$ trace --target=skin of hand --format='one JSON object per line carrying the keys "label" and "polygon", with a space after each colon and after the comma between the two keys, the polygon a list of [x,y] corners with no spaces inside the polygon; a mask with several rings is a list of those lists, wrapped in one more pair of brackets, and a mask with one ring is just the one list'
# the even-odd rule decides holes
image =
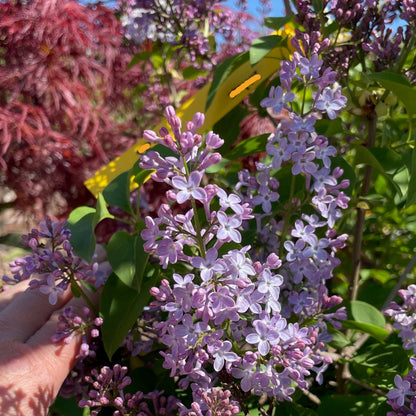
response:
{"label": "skin of hand", "polygon": [[[49,408],[54,401],[63,382],[75,363],[81,341],[80,334],[75,335],[69,344],[51,342],[51,336],[55,333],[59,315],[64,307],[72,305],[75,311],[80,311],[85,304],[83,298],[73,298],[69,288],[63,295],[58,298],[56,305],[49,305],[48,297],[37,290],[28,289],[28,281],[24,281],[0,293],[0,415],[7,416],[47,416]],[[98,305],[98,296],[94,300]]]}

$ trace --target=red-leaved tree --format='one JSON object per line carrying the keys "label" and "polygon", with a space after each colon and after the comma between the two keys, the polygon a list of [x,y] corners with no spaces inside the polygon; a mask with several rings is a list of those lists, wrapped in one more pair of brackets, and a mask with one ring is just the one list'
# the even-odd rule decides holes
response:
{"label": "red-leaved tree", "polygon": [[140,72],[136,70],[125,71],[132,55],[123,51],[121,29],[113,11],[101,5],[85,6],[71,0],[7,0],[0,3],[0,183],[13,189],[17,193],[16,207],[40,212],[51,208],[48,204],[52,201],[66,201],[61,208],[61,214],[81,203],[85,203],[90,197],[82,182],[99,168],[131,145],[137,137],[128,118],[130,101],[125,98],[124,90],[140,81]]}

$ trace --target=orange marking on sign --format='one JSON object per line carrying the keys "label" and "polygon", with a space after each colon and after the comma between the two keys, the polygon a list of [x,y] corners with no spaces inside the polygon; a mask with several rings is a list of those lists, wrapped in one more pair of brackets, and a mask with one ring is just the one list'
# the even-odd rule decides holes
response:
{"label": "orange marking on sign", "polygon": [[236,88],[232,90],[229,94],[230,99],[231,98],[234,98],[242,92],[251,85],[262,78],[260,74],[256,74],[252,76],[245,81]]}

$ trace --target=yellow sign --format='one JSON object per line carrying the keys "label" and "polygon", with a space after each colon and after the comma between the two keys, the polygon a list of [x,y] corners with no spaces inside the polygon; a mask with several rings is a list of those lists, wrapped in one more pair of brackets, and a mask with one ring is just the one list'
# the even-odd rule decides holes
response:
{"label": "yellow sign", "polygon": [[[219,87],[207,111],[205,111],[205,107],[211,84],[207,84],[186,102],[176,112],[177,116],[181,118],[185,122],[191,120],[196,112],[200,112],[205,113],[205,119],[204,128],[209,129],[218,121],[236,106],[259,84],[260,80],[268,78],[280,68],[281,61],[289,58],[291,53],[290,47],[278,46],[272,50],[254,66],[247,61],[233,71],[229,76]],[[123,154],[98,171],[94,176],[86,181],[85,184],[90,191],[95,197],[114,179],[122,173],[130,169],[138,160],[141,154],[145,152],[151,145],[143,139],[141,139]],[[152,130],[157,131],[166,124],[162,122]]]}

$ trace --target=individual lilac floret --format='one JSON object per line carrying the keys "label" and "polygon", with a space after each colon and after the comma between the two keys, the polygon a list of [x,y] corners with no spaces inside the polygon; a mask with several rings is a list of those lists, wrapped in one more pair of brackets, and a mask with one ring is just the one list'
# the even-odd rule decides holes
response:
{"label": "individual lilac floret", "polygon": [[412,284],[407,287],[407,289],[402,289],[398,291],[399,296],[403,299],[403,305],[400,305],[395,302],[391,302],[388,309],[384,311],[384,315],[391,317],[393,320],[393,327],[399,331],[399,336],[402,340],[404,349],[409,350],[413,350],[413,353],[416,354],[416,333],[415,329],[416,323],[416,285]]}
{"label": "individual lilac floret", "polygon": [[387,397],[388,398],[387,403],[391,406],[393,411],[387,413],[387,416],[406,416],[415,414],[416,408],[416,392],[415,388],[416,384],[416,358],[412,357],[410,361],[412,368],[403,378],[399,375],[395,375],[394,380],[395,387],[388,392]]}
{"label": "individual lilac floret", "polygon": [[295,96],[293,92],[289,92],[285,94],[283,89],[279,86],[276,87],[272,86],[269,93],[269,97],[263,99],[260,103],[261,107],[272,108],[273,113],[277,114],[281,112],[285,107],[286,109],[286,104],[294,100]]}
{"label": "individual lilac floret", "polygon": [[338,114],[345,106],[347,101],[345,97],[340,94],[340,88],[334,91],[331,88],[327,87],[318,95],[314,94],[315,102],[315,108],[326,113],[329,119],[333,120],[337,118]]}

